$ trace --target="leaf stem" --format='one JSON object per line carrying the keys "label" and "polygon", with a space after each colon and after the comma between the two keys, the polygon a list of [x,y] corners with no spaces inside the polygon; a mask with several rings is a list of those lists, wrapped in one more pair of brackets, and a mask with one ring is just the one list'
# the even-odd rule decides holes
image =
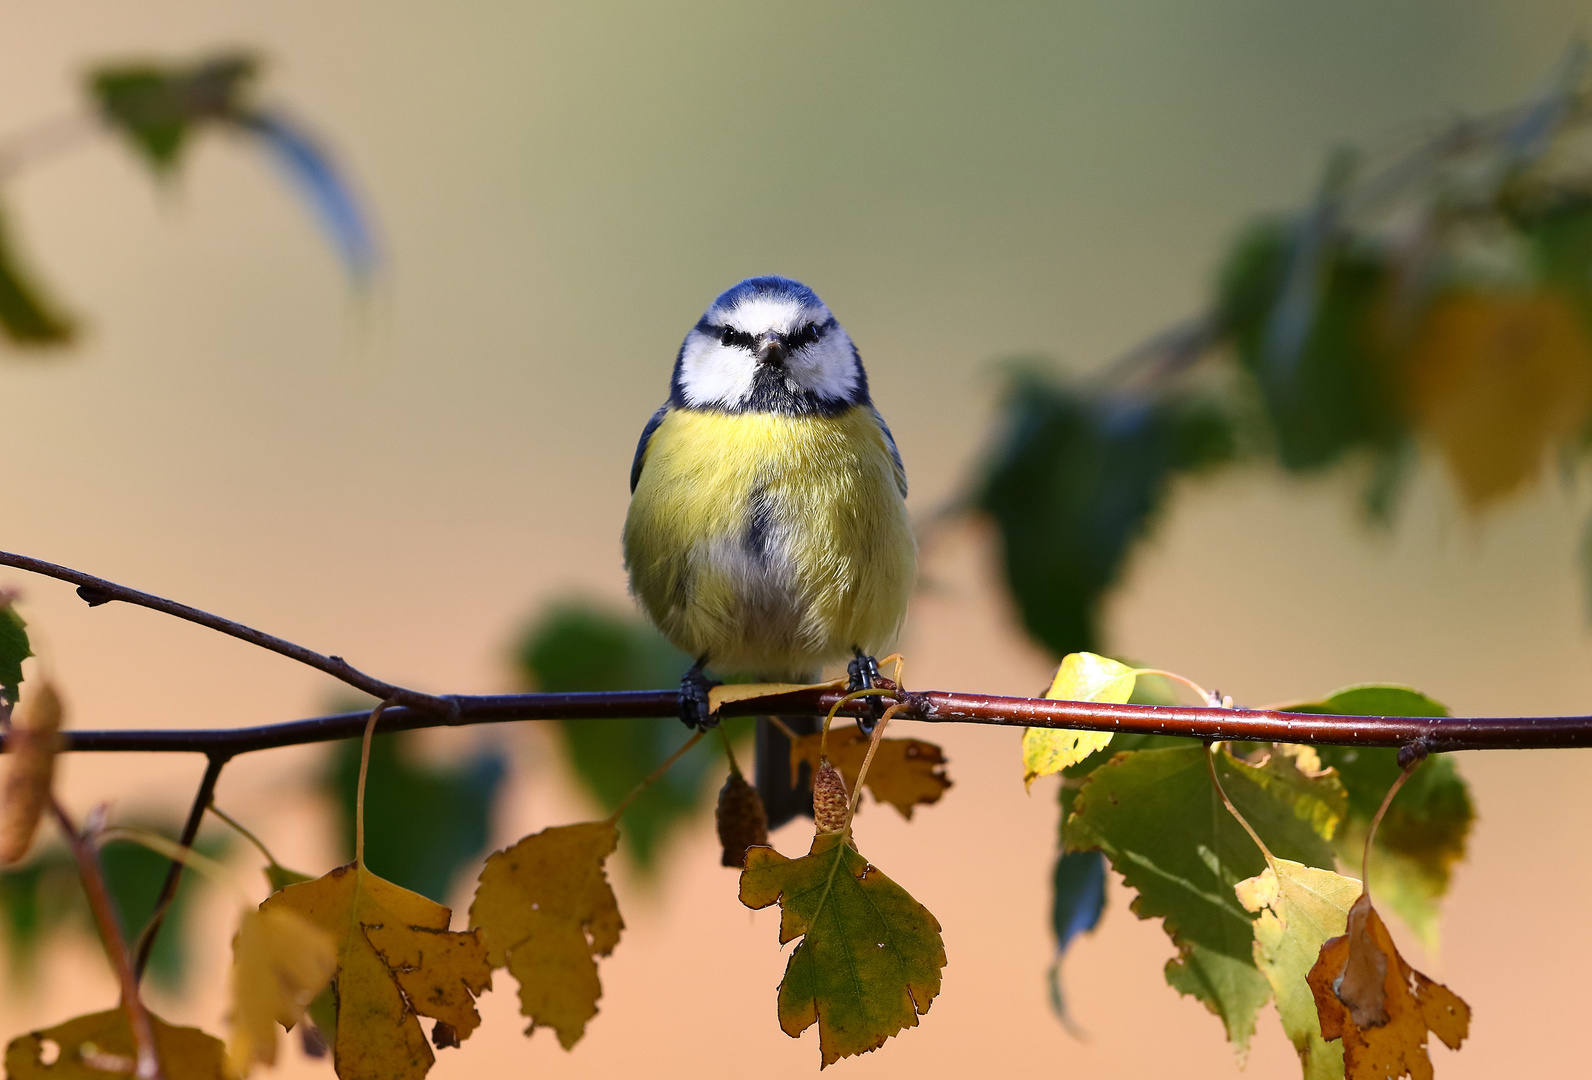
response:
{"label": "leaf stem", "polygon": [[98,840],[101,845],[119,840],[137,844],[163,856],[192,868],[214,882],[220,883],[232,891],[242,907],[248,908],[254,904],[230,871],[223,865],[189,847],[173,841],[149,829],[130,826],[112,826],[99,831]]}
{"label": "leaf stem", "polygon": [[844,831],[849,837],[853,818],[860,803],[861,795],[869,768],[882,739],[882,734],[886,725],[903,706],[898,703],[886,709],[875,726],[868,749],[860,767],[848,807],[848,815]]}
{"label": "leaf stem", "polygon": [[1370,893],[1369,876],[1368,872],[1369,858],[1376,833],[1393,799],[1424,759],[1424,755],[1412,759],[1407,763],[1398,778],[1393,782],[1373,818],[1367,831],[1362,856],[1362,888],[1368,898]]}
{"label": "leaf stem", "polygon": [[691,749],[702,739],[706,732],[702,730],[698,730],[651,774],[635,786],[624,798],[606,820],[610,823],[616,824],[624,812],[639,795],[659,779]]}
{"label": "leaf stem", "polygon": [[356,794],[356,824],[355,862],[361,869],[365,869],[364,858],[365,818],[365,799],[369,762],[374,731],[378,720],[392,702],[384,700],[372,710],[364,729]]}
{"label": "leaf stem", "polygon": [[1226,808],[1243,828],[1260,849],[1269,865],[1275,867],[1275,860],[1272,854],[1248,821],[1238,810],[1225,791],[1215,768],[1214,755],[1220,751],[1222,743],[1216,742],[1206,747],[1205,757],[1209,776],[1215,790]]}

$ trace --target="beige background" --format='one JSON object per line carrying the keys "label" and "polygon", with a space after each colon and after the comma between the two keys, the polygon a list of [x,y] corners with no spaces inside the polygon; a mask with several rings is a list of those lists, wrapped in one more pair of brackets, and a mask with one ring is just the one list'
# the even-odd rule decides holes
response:
{"label": "beige background", "polygon": [[[507,686],[506,650],[521,622],[546,599],[582,592],[624,602],[617,539],[635,433],[660,399],[677,341],[713,294],[749,273],[786,272],[817,287],[859,342],[926,513],[957,488],[986,431],[995,357],[1041,352],[1087,368],[1200,303],[1221,247],[1245,218],[1304,198],[1329,147],[1343,140],[1382,145],[1461,112],[1504,105],[1536,87],[1587,15],[1574,3],[1415,3],[771,4],[9,3],[0,6],[0,132],[73,108],[89,60],[247,44],[271,60],[266,86],[337,145],[381,218],[391,272],[371,297],[352,298],[306,217],[249,145],[209,138],[171,190],[157,190],[121,147],[107,143],[13,181],[5,205],[36,266],[90,325],[84,345],[59,361],[0,356],[0,546],[61,561],[244,619],[412,685],[463,693]],[[1391,537],[1362,530],[1346,478],[1289,486],[1261,469],[1182,489],[1109,614],[1113,645],[1256,703],[1372,678],[1413,682],[1466,713],[1584,711],[1592,689],[1592,651],[1573,562],[1586,495],[1553,485],[1476,524],[1428,466]],[[1168,941],[1115,894],[1101,933],[1077,947],[1067,978],[1088,1042],[1065,1036],[1043,1000],[1054,792],[1022,793],[1014,732],[924,731],[947,746],[957,787],[909,826],[880,809],[860,823],[862,848],[940,916],[951,956],[944,991],[921,1028],[838,1070],[882,1077],[1042,1069],[1076,1076],[1233,1075],[1217,1022],[1161,982]],[[807,1075],[818,1063],[814,1037],[789,1041],[775,1026],[776,917],[741,909],[699,821],[651,884],[616,875],[629,931],[604,973],[603,1010],[574,1054],[519,1034],[509,979],[483,1002],[487,1025],[432,1075]],[[1419,961],[1476,1007],[1472,1044],[1437,1056],[1442,1077],[1578,1074],[1592,939],[1579,905],[1592,881],[1579,754],[1467,755],[1482,818],[1449,905],[1442,954]],[[24,588],[38,641],[81,726],[203,726],[279,720],[316,711],[331,688],[316,674],[134,609],[85,610],[64,587],[0,570],[0,586]],[[1046,664],[1017,638],[991,581],[984,536],[968,527],[940,538],[904,643],[917,685],[1031,692]],[[301,796],[316,750],[255,756],[229,768],[220,796],[303,870],[325,870],[324,808]],[[439,756],[475,739],[504,741],[518,759],[500,840],[586,814],[540,732],[506,729],[432,740]],[[65,767],[73,806],[177,807],[199,775],[193,759],[81,757]],[[34,994],[0,998],[0,1037],[111,1003],[114,992],[86,943],[58,959]],[[160,1006],[169,1019],[217,1025],[224,954],[201,955],[192,996]],[[1248,1071],[1286,1077],[1292,1054],[1267,1014]],[[214,897],[203,916],[218,947],[235,917]]]}

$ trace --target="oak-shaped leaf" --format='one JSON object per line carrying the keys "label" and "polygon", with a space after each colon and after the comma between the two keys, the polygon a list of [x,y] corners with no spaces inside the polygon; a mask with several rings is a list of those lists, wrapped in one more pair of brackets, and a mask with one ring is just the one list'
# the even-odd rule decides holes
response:
{"label": "oak-shaped leaf", "polygon": [[470,911],[470,924],[482,935],[492,967],[506,967],[518,982],[521,1014],[529,1019],[528,1036],[539,1026],[552,1027],[566,1051],[580,1040],[602,994],[595,958],[610,955],[625,928],[603,864],[617,847],[619,832],[613,823],[604,821],[549,827],[487,857]]}
{"label": "oak-shaped leaf", "polygon": [[761,909],[777,902],[781,908],[780,943],[802,939],[791,955],[778,991],[778,1014],[782,1029],[793,1038],[817,1022],[822,1068],[844,1057],[872,1051],[905,1028],[916,1026],[941,988],[941,970],[947,961],[938,921],[927,909],[858,853],[845,833],[817,834],[808,855],[791,860],[771,848],[751,848],[740,881],[740,900],[750,908]]}
{"label": "oak-shaped leaf", "polygon": [[435,1060],[417,1017],[424,1015],[447,1025],[460,1038],[467,1037],[481,1021],[473,999],[491,985],[485,946],[475,932],[450,932],[451,911],[444,906],[380,878],[356,863],[335,869],[321,878],[286,886],[263,901],[261,912],[290,910],[328,933],[335,943],[338,963],[333,985],[336,1008],[335,1036],[330,1040],[339,1080],[420,1080]]}
{"label": "oak-shaped leaf", "polygon": [[[935,804],[952,784],[945,771],[946,759],[939,745],[914,738],[881,738],[865,780],[865,786],[876,801],[892,805],[906,818],[910,819],[915,806]],[[830,732],[827,747],[829,762],[839,770],[847,791],[854,791],[871,739],[856,728]],[[791,775],[796,776],[803,762],[809,766],[809,775],[816,776],[820,765],[822,735],[814,733],[791,740]]]}
{"label": "oak-shaped leaf", "polygon": [[[78,1017],[55,1026],[16,1037],[7,1046],[5,1058],[6,1080],[107,1080],[134,1075],[136,1047],[125,1011],[119,1008]],[[150,1013],[156,1051],[166,1080],[225,1080],[223,1042],[195,1028],[170,1025]]]}
{"label": "oak-shaped leaf", "polygon": [[46,679],[32,689],[17,711],[8,735],[9,765],[0,794],[0,863],[16,863],[27,854],[43,812],[50,798],[62,711],[60,699],[53,685]]}
{"label": "oak-shaped leaf", "polygon": [[1260,876],[1240,882],[1234,891],[1245,908],[1259,915],[1254,924],[1254,957],[1258,968],[1271,985],[1283,1029],[1299,1054],[1304,1080],[1341,1080],[1344,1073],[1342,1044],[1326,1042],[1322,1036],[1315,1000],[1306,977],[1327,940],[1344,932],[1349,910],[1362,891],[1359,882],[1328,870],[1310,867],[1289,860],[1275,859]]}
{"label": "oak-shaped leaf", "polygon": [[[1454,867],[1463,859],[1475,814],[1468,787],[1449,755],[1430,755],[1415,770],[1393,800],[1375,836],[1369,869],[1371,889],[1381,904],[1404,920],[1428,949],[1436,948],[1438,905],[1447,890]],[[1333,841],[1346,865],[1358,865],[1369,825],[1388,790],[1403,771],[1395,748],[1315,747],[1321,764],[1334,768],[1348,793],[1348,819]],[[1369,684],[1344,688],[1322,700],[1289,706],[1288,711],[1343,715],[1444,717],[1450,714],[1444,705],[1409,687]]]}
{"label": "oak-shaped leaf", "polygon": [[[1267,865],[1260,849],[1225,808],[1208,775],[1203,746],[1122,752],[1091,773],[1075,797],[1065,833],[1068,850],[1101,849],[1137,896],[1131,907],[1140,918],[1160,917],[1180,954],[1166,966],[1167,981],[1181,992],[1199,997],[1222,1021],[1241,1057],[1246,1051],[1257,1013],[1271,995],[1270,985],[1254,964],[1252,918],[1232,891],[1239,881],[1258,875]],[[1275,855],[1320,867],[1333,867],[1334,851],[1329,841],[1344,813],[1345,796],[1334,776],[1306,777],[1283,755],[1273,754],[1260,766],[1239,761],[1223,748],[1213,762],[1229,797]]]}
{"label": "oak-shaped leaf", "polygon": [[1317,1007],[1323,1038],[1342,1041],[1347,1080],[1393,1080],[1406,1075],[1416,1080],[1431,1080],[1433,1073],[1427,1050],[1427,1032],[1435,1034],[1451,1049],[1457,1049],[1469,1031],[1470,1007],[1451,991],[1410,968],[1398,953],[1368,894],[1362,894],[1349,911],[1345,933],[1326,942],[1307,978]]}
{"label": "oak-shaped leaf", "polygon": [[329,932],[286,907],[246,912],[233,942],[232,993],[227,1059],[229,1074],[238,1077],[246,1076],[256,1063],[276,1064],[277,1024],[290,1029],[300,1022],[313,999],[327,987],[338,966],[337,945]]}
{"label": "oak-shaped leaf", "polygon": [[[1115,660],[1092,653],[1078,652],[1065,656],[1044,696],[1051,699],[1122,704],[1130,699],[1136,686],[1135,670]],[[1036,778],[1057,773],[1104,749],[1111,741],[1114,732],[1032,727],[1025,730],[1022,745],[1025,785],[1030,787]]]}

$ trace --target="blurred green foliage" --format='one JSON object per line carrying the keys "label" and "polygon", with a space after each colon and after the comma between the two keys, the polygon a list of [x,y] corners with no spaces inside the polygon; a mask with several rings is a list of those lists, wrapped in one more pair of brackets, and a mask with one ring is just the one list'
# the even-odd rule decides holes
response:
{"label": "blurred green foliage", "polygon": [[[65,932],[96,933],[71,854],[59,845],[42,846],[21,866],[0,871],[0,925],[4,931],[9,975],[15,985],[27,987],[35,975],[37,958],[55,936]],[[102,869],[126,939],[134,942],[152,914],[171,861],[136,843],[116,839],[104,845],[100,853]],[[148,974],[156,984],[169,991],[180,990],[187,972],[186,938],[193,899],[203,880],[192,872],[185,873],[150,955]],[[196,850],[213,859],[222,857],[227,849],[226,839],[219,835],[196,843]],[[175,839],[177,830],[144,825]]]}
{"label": "blurred green foliage", "polygon": [[[612,614],[590,603],[570,601],[551,608],[526,627],[517,656],[519,670],[528,687],[548,692],[658,689],[676,687],[692,661],[648,625],[635,617]],[[584,719],[558,722],[559,737],[575,776],[600,808],[611,809],[687,740],[691,733],[682,725],[650,719]],[[688,755],[632,803],[621,819],[622,847],[639,867],[651,868],[667,835],[692,814],[707,806],[723,760],[710,744]],[[753,720],[739,717],[721,725],[733,741],[749,736]]]}
{"label": "blurred green foliage", "polygon": [[22,267],[9,226],[4,217],[0,214],[0,327],[13,344],[32,347],[53,346],[70,343],[75,333],[75,322],[47,299],[42,289]]}
{"label": "blurred green foliage", "polygon": [[243,54],[221,54],[190,64],[137,64],[105,66],[89,74],[89,90],[106,122],[121,131],[158,172],[173,170],[197,125],[236,120],[248,112],[245,98],[257,75],[259,65],[253,57]]}

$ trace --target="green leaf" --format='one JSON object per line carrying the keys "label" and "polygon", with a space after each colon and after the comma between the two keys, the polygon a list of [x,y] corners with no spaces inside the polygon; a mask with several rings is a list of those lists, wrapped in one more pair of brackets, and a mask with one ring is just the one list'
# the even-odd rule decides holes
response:
{"label": "green leaf", "polygon": [[1231,459],[1236,447],[1230,419],[1212,403],[1177,395],[1146,397],[1128,394],[1102,395],[1060,384],[1033,371],[1016,371],[1002,407],[999,444],[982,465],[983,478],[973,496],[973,505],[992,519],[999,532],[1007,583],[1028,633],[1056,655],[1098,649],[1101,596],[1118,580],[1131,546],[1147,533],[1174,475]]}
{"label": "green leaf", "polygon": [[88,915],[82,904],[75,863],[70,854],[61,847],[53,846],[37,852],[27,864],[17,868],[0,870],[0,924],[4,926],[8,974],[13,985],[28,990],[37,973],[37,962],[42,946],[75,915]]}
{"label": "green leaf", "polygon": [[[1069,850],[1101,849],[1138,896],[1131,907],[1140,918],[1161,917],[1180,954],[1168,966],[1167,981],[1182,992],[1195,994],[1221,1019],[1240,1053],[1245,1052],[1257,1012],[1271,991],[1253,964],[1251,917],[1236,900],[1234,885],[1262,871],[1266,861],[1252,839],[1226,809],[1210,781],[1203,746],[1119,753],[1091,773],[1076,796],[1065,838]],[[1287,758],[1273,754],[1262,768],[1236,760],[1224,748],[1214,762],[1228,795],[1275,854],[1312,865],[1332,867],[1334,852],[1329,842],[1344,811],[1345,795],[1333,777],[1304,777]]]}
{"label": "green leaf", "polygon": [[864,858],[838,833],[819,833],[808,855],[792,860],[767,847],[752,847],[740,880],[740,900],[756,910],[778,902],[782,908],[780,944],[803,938],[791,955],[777,994],[781,1029],[794,1038],[812,1024],[818,1023],[822,1065],[878,1048],[892,1035],[915,1025],[939,992],[946,956],[938,922],[930,912]]}
{"label": "green leaf", "polygon": [[[654,689],[677,686],[692,661],[641,620],[608,613],[588,603],[569,602],[555,606],[536,619],[525,633],[519,655],[519,671],[528,686],[548,692]],[[609,811],[668,758],[691,734],[682,725],[652,718],[560,721],[559,731],[572,771],[599,807]],[[620,822],[626,852],[638,867],[651,868],[666,837],[691,815],[708,806],[710,772],[720,767],[722,758],[692,752],[630,804]],[[732,739],[751,731],[751,718],[740,718],[723,722]]]}
{"label": "green leaf", "polygon": [[9,601],[0,595],[0,697],[14,705],[18,700],[19,688],[23,678],[21,662],[32,655],[26,624]]}
{"label": "green leaf", "polygon": [[[413,733],[376,734],[372,743],[366,791],[365,863],[372,871],[391,882],[445,904],[458,878],[488,847],[493,804],[506,770],[506,760],[499,750],[481,751],[459,764],[432,766],[418,760]],[[338,743],[331,768],[324,778],[340,809],[343,850],[352,858],[360,740]]]}
{"label": "green leaf", "polygon": [[1240,883],[1235,890],[1245,909],[1259,914],[1254,926],[1254,958],[1272,989],[1284,1030],[1300,1056],[1305,1080],[1343,1080],[1344,1057],[1342,1040],[1328,1042],[1323,1039],[1316,1003],[1306,976],[1318,960],[1323,943],[1345,932],[1349,909],[1362,892],[1359,882],[1327,870],[1309,867],[1279,858],[1260,875]]}
{"label": "green leaf", "polygon": [[1077,852],[1062,852],[1058,854],[1053,873],[1052,929],[1055,942],[1055,955],[1048,973],[1052,1009],[1070,1029],[1071,1024],[1061,980],[1062,963],[1070,943],[1080,934],[1093,932],[1102,917],[1106,901],[1105,858],[1099,850]]}
{"label": "green leaf", "polygon": [[[1237,241],[1221,275],[1217,304],[1218,324],[1235,345],[1240,365],[1258,387],[1279,462],[1292,471],[1311,471],[1336,463],[1352,448],[1393,447],[1404,434],[1392,352],[1382,333],[1383,306],[1392,274],[1382,253],[1332,236],[1308,236],[1306,223],[1267,221],[1249,230]],[[1314,265],[1303,272],[1296,270],[1295,259],[1314,257]]]}
{"label": "green leaf", "polygon": [[0,327],[11,342],[17,345],[33,347],[62,345],[71,342],[76,329],[74,321],[51,302],[21,265],[4,218],[0,215]]}
{"label": "green leaf", "polygon": [[1576,194],[1520,217],[1517,223],[1525,232],[1539,279],[1566,292],[1592,326],[1592,195]]}
{"label": "green leaf", "polygon": [[[1133,694],[1136,679],[1134,669],[1117,661],[1091,653],[1069,653],[1063,660],[1051,685],[1044,696],[1051,699],[1090,702],[1126,703]],[[1061,771],[1106,748],[1114,733],[1050,728],[1027,728],[1022,743],[1025,786],[1031,786],[1034,779]]]}
{"label": "green leaf", "polygon": [[[1372,893],[1406,922],[1428,948],[1436,947],[1439,903],[1447,891],[1453,867],[1463,859],[1475,813],[1468,787],[1449,756],[1435,755],[1423,760],[1397,795],[1377,832],[1370,867]],[[1316,747],[1322,765],[1335,768],[1348,794],[1348,824],[1336,841],[1344,863],[1358,867],[1369,822],[1401,771],[1394,748]],[[1287,711],[1343,715],[1440,717],[1450,715],[1446,707],[1412,688],[1388,685],[1362,685],[1341,690],[1322,701],[1290,706]]]}
{"label": "green leaf", "polygon": [[107,66],[89,74],[89,90],[106,121],[123,132],[159,174],[174,168],[195,127],[202,123],[237,119],[245,113],[243,99],[257,74],[258,62],[246,54],[223,54],[191,64],[140,64]]}

